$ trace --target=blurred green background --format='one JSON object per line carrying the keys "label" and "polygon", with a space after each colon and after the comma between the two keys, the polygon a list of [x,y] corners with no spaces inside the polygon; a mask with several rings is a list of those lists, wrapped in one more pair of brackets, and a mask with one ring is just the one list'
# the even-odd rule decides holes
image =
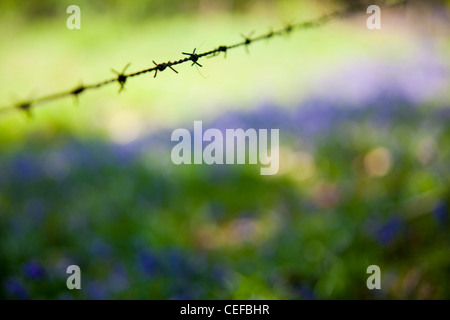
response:
{"label": "blurred green background", "polygon": [[[9,299],[449,299],[450,293],[449,201],[450,197],[449,12],[449,1],[413,1],[404,7],[382,10],[382,31],[367,30],[365,12],[320,27],[253,44],[248,55],[243,47],[228,52],[227,58],[201,59],[202,69],[185,64],[176,67],[179,73],[161,72],[155,80],[151,73],[130,79],[119,96],[117,83],[81,94],[78,105],[69,98],[35,108],[31,120],[19,112],[0,116],[0,298]],[[0,1],[0,107],[112,77],[111,68],[120,70],[131,61],[130,72],[152,66],[152,60],[162,62],[183,58],[181,52],[204,51],[243,40],[240,34],[263,33],[288,23],[306,21],[346,6],[346,1],[206,1],[4,1]],[[174,166],[170,159],[172,130],[182,127],[192,129],[193,120],[202,120],[207,128],[279,128],[281,142],[279,174],[273,177],[259,176],[259,166]],[[82,290],[73,291],[66,289],[66,267],[77,263],[82,271]],[[366,286],[368,265],[381,266],[382,290],[369,290]],[[74,3],[81,7],[81,30],[68,30],[66,8]]]}

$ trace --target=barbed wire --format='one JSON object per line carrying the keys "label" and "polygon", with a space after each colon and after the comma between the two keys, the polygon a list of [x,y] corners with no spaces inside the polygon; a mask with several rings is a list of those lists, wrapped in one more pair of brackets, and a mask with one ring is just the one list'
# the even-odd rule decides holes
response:
{"label": "barbed wire", "polygon": [[[122,91],[128,79],[148,73],[154,72],[154,78],[156,78],[157,74],[164,71],[168,68],[177,73],[179,72],[173,67],[189,62],[192,62],[191,66],[203,67],[199,62],[200,59],[207,57],[214,57],[223,54],[225,58],[229,50],[241,47],[245,47],[248,53],[248,47],[252,44],[259,41],[271,39],[275,37],[289,34],[295,31],[320,27],[334,19],[343,18],[359,12],[366,7],[359,4],[354,4],[343,10],[336,11],[313,20],[303,22],[294,24],[286,24],[283,28],[276,30],[272,30],[258,36],[252,37],[241,34],[244,40],[230,45],[221,45],[212,50],[201,53],[197,53],[195,48],[192,53],[182,52],[186,57],[181,59],[162,63],[158,63],[153,60],[153,67],[130,73],[124,73],[131,64],[127,64],[121,72],[111,69],[116,75],[115,77],[95,83],[86,85],[79,85],[73,89],[52,94],[20,102],[10,106],[0,108],[0,115],[15,111],[22,111],[31,117],[31,109],[39,105],[71,96],[77,100],[80,95],[88,90],[97,89],[113,83],[118,83],[119,87],[119,93]],[[397,6],[406,4],[407,0],[401,0],[385,7],[389,9]]]}

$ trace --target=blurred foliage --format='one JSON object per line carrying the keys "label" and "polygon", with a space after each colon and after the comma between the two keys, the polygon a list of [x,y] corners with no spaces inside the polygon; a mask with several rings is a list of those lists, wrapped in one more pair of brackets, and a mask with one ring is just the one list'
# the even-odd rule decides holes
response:
{"label": "blurred foliage", "polygon": [[[258,166],[175,167],[170,162],[170,132],[161,132],[127,145],[106,144],[98,141],[82,143],[69,137],[47,140],[30,140],[21,151],[1,160],[1,267],[2,296],[10,298],[83,298],[96,299],[119,298],[183,299],[324,298],[449,298],[450,239],[449,234],[450,173],[448,167],[450,153],[449,108],[439,109],[431,113],[409,103],[402,98],[385,94],[362,109],[351,109],[321,101],[313,101],[291,112],[272,106],[262,107],[255,113],[226,113],[209,126],[216,128],[280,128],[283,134],[280,174],[269,178],[259,175]],[[65,268],[73,263],[82,268],[82,290],[71,292],[65,289]],[[382,291],[367,291],[365,270],[372,263],[382,268]]]}
{"label": "blurred foliage", "polygon": [[[18,2],[13,0],[2,0],[0,3],[0,11],[3,13],[11,11],[14,12],[19,12],[22,17],[28,19],[47,19],[57,16],[61,16],[69,5],[77,5],[86,10],[99,15],[108,12],[108,14],[120,13],[120,17],[126,17],[131,20],[139,21],[158,16],[179,15],[194,14],[212,12],[247,12],[255,7],[261,7],[272,8],[280,6],[292,6],[294,2],[301,2],[292,0],[183,0],[141,0],[129,2],[120,0],[91,1],[87,0],[43,0],[39,1],[27,0]],[[397,0],[328,0],[326,1],[321,1],[321,5],[328,6],[334,3],[339,3],[344,6],[360,4],[366,7],[373,4],[381,5],[395,3]],[[434,0],[425,2],[426,5],[433,6],[445,4],[449,4],[449,0]],[[316,1],[310,0],[302,2],[312,4]],[[412,3],[420,1],[409,0]]]}
{"label": "blurred foliage", "polygon": [[[351,24],[299,35],[288,41],[256,47],[250,58],[243,52],[208,61],[209,78],[204,79],[194,71],[151,79],[135,81],[120,98],[115,87],[83,98],[79,108],[69,107],[71,101],[39,109],[34,120],[23,120],[21,113],[0,122],[0,299],[107,299],[111,298],[174,299],[353,299],[446,299],[450,298],[450,167],[450,107],[448,103],[448,33],[433,29],[433,36],[384,33],[374,35]],[[46,1],[1,1],[0,10],[5,31],[1,36],[1,71],[9,89],[26,96],[29,83],[36,83],[43,92],[64,88],[85,77],[93,80],[103,77],[112,63],[125,64],[130,60],[147,67],[150,53],[165,57],[203,39],[228,42],[230,34],[267,26],[280,19],[273,11],[270,16],[256,14],[254,1],[181,1]],[[211,128],[277,128],[281,129],[280,174],[272,177],[259,176],[259,166],[174,166],[170,161],[170,134],[174,127],[190,127],[200,118]],[[65,7],[77,3],[86,9],[88,32],[68,33],[60,17],[66,17]],[[321,13],[335,2],[319,5],[296,1],[264,1],[262,7],[280,6],[294,14]],[[82,267],[82,291],[66,290],[66,268],[73,263]],[[382,291],[366,289],[366,268],[373,263],[382,267]],[[205,11],[245,13],[252,5],[254,16],[205,19]],[[139,23],[125,22],[116,17],[132,17]],[[160,15],[160,19],[143,22],[150,14]]]}
{"label": "blurred foliage", "polygon": [[[129,2],[118,0],[95,1],[83,0],[78,0],[74,1],[64,0],[24,1],[20,2],[9,0],[3,0],[0,5],[1,11],[19,11],[22,16],[33,19],[47,18],[61,15],[69,5],[73,4],[97,14],[108,12],[108,14],[115,13],[119,13],[125,17],[129,17],[133,19],[141,20],[158,15],[183,14],[187,14],[198,13],[202,11],[224,11],[233,12],[245,11],[254,4],[254,0],[173,0],[169,1],[163,0],[137,1]],[[266,0],[259,1],[258,5],[270,6],[282,2],[286,2],[286,0]]]}

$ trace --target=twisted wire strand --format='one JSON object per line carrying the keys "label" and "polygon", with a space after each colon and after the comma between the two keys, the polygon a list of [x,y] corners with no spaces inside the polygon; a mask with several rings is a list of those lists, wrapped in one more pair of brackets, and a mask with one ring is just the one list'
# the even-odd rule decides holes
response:
{"label": "twisted wire strand", "polygon": [[[31,109],[36,106],[67,97],[72,96],[76,99],[83,93],[89,90],[101,88],[107,85],[118,82],[119,86],[119,93],[122,91],[128,79],[148,73],[154,72],[154,79],[159,72],[163,72],[168,68],[177,73],[179,73],[174,67],[191,61],[191,66],[196,66],[203,67],[199,62],[200,59],[207,57],[215,57],[222,53],[226,56],[229,50],[235,49],[241,47],[245,47],[248,53],[248,47],[253,43],[292,33],[294,31],[317,28],[335,19],[344,18],[356,13],[365,8],[360,5],[351,5],[346,9],[332,12],[316,19],[294,24],[287,24],[282,28],[277,30],[273,30],[254,37],[243,35],[244,40],[230,45],[221,45],[211,50],[201,53],[197,53],[195,48],[192,53],[181,52],[185,57],[181,59],[162,63],[157,63],[153,61],[154,66],[138,71],[130,73],[124,73],[128,67],[129,63],[120,73],[114,70],[112,70],[117,76],[106,80],[91,84],[77,86],[73,89],[60,92],[20,102],[6,107],[0,108],[0,115],[17,111],[22,111],[31,117]],[[397,6],[406,4],[407,0],[401,0],[385,7],[389,9]]]}

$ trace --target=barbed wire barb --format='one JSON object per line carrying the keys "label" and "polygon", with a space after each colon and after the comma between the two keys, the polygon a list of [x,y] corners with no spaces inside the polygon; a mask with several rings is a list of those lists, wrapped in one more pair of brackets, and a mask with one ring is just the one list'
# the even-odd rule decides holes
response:
{"label": "barbed wire barb", "polygon": [[193,53],[188,53],[182,52],[183,55],[188,55],[189,57],[188,59],[192,61],[193,62],[191,66],[197,65],[201,67],[203,67],[202,65],[198,63],[199,55],[196,54],[196,47],[193,51]]}
{"label": "barbed wire barb", "polygon": [[80,84],[80,85],[71,91],[70,93],[73,97],[74,101],[74,103],[77,107],[79,104],[79,95],[85,91],[86,87]]}
{"label": "barbed wire barb", "polygon": [[[364,7],[359,4],[354,5],[350,5],[347,9],[335,11],[313,20],[307,21],[300,23],[289,23],[279,30],[270,29],[270,31],[252,38],[253,32],[248,35],[241,34],[244,39],[243,41],[230,45],[221,45],[212,50],[201,53],[197,53],[195,48],[192,53],[181,52],[187,57],[172,62],[158,63],[152,60],[154,67],[149,68],[127,74],[125,73],[131,63],[128,63],[121,72],[111,69],[112,72],[116,74],[116,77],[96,83],[88,85],[80,85],[71,90],[56,93],[17,103],[11,106],[0,108],[0,114],[5,114],[10,113],[15,110],[19,110],[31,117],[31,109],[39,105],[43,104],[69,96],[73,96],[77,104],[80,95],[88,90],[100,88],[109,84],[116,82],[119,84],[119,94],[123,91],[125,85],[128,78],[134,77],[148,73],[154,72],[154,78],[156,78],[158,72],[162,72],[169,68],[176,73],[179,72],[172,67],[188,62],[192,62],[191,66],[196,66],[203,67],[198,61],[204,57],[211,58],[223,53],[226,59],[229,50],[244,46],[248,54],[249,52],[249,46],[254,43],[266,39],[271,39],[277,36],[288,35],[295,31],[319,27],[335,19],[347,17],[352,14],[365,12]],[[400,0],[397,2],[386,6],[383,8],[392,8],[405,5],[410,0]]]}
{"label": "barbed wire barb", "polygon": [[151,70],[153,70],[155,71],[154,78],[156,78],[157,74],[158,71],[163,72],[168,67],[176,73],[178,73],[172,66],[173,64],[169,61],[166,63],[157,64],[154,60],[152,61],[156,67]]}
{"label": "barbed wire barb", "polygon": [[241,35],[245,40],[244,44],[247,54],[251,53],[250,52],[248,47],[253,41],[254,40],[250,37],[254,34],[254,31],[252,31],[249,35],[249,36],[247,36],[241,33]]}
{"label": "barbed wire barb", "polygon": [[118,92],[120,93],[123,91],[124,87],[125,84],[128,77],[125,74],[125,72],[131,64],[132,63],[128,63],[122,70],[123,71],[119,73],[119,72],[113,69],[111,69],[112,72],[116,74],[117,74],[117,81],[120,87]]}
{"label": "barbed wire barb", "polygon": [[17,104],[17,108],[21,110],[21,111],[25,113],[28,118],[33,118],[31,110],[32,104],[28,102],[22,102]]}

